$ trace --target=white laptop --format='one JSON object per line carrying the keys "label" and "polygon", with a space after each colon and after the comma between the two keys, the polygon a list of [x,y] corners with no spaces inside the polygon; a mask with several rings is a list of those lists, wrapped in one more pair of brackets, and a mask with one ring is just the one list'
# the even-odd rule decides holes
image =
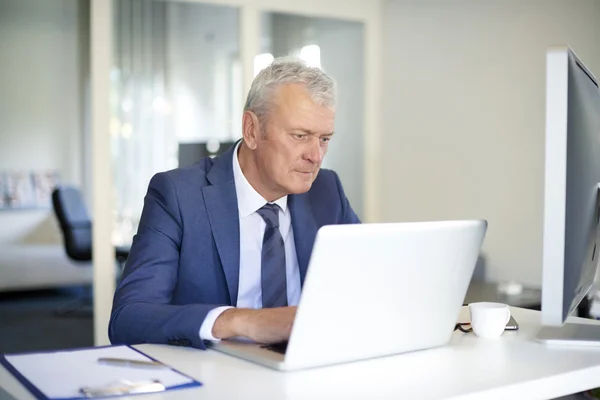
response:
{"label": "white laptop", "polygon": [[487,222],[482,220],[462,221],[343,225],[324,226],[317,234],[290,339],[286,344],[271,346],[231,340],[225,340],[209,345],[214,349],[279,370],[294,370],[367,359],[442,346],[449,342],[468,288],[476,264],[487,227]]}

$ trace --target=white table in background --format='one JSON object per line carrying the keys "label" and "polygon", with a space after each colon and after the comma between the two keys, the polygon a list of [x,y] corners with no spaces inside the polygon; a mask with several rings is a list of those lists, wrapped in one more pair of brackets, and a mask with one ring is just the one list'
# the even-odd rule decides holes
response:
{"label": "white table in background", "polygon": [[[190,348],[153,345],[136,346],[141,350],[202,382],[203,387],[147,396],[135,396],[136,399],[303,399],[336,398],[370,399],[383,398],[410,399],[541,399],[554,398],[600,386],[600,348],[568,347],[547,347],[532,340],[540,328],[540,312],[512,307],[513,315],[520,325],[519,332],[505,332],[501,338],[489,340],[480,339],[472,334],[454,333],[450,343],[444,347],[377,359],[295,372],[279,372],[210,350],[202,351]],[[0,367],[0,386],[19,399],[34,398],[4,369]],[[572,322],[598,323],[594,321],[572,318]],[[463,308],[461,318],[468,321],[468,310]],[[367,340],[356,346],[369,346]]]}

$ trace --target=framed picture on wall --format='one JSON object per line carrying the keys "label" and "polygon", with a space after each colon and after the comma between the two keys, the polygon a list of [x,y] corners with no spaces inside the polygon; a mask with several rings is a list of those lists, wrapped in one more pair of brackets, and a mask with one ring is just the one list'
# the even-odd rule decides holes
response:
{"label": "framed picture on wall", "polygon": [[51,197],[53,189],[59,184],[59,175],[57,171],[48,170],[48,171],[31,172],[35,204],[39,207],[51,207]]}
{"label": "framed picture on wall", "polygon": [[28,171],[0,171],[0,209],[9,210],[47,208],[51,208],[51,196],[54,189],[60,182],[60,177],[58,171],[54,170]]}
{"label": "framed picture on wall", "polygon": [[7,200],[9,207],[13,209],[36,207],[33,184],[31,173],[23,171],[11,171],[5,173],[6,179],[5,185],[6,185]]}

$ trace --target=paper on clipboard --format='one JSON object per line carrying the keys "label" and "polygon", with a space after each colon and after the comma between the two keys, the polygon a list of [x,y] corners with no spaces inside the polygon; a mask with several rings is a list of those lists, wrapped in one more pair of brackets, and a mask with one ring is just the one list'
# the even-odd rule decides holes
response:
{"label": "paper on clipboard", "polygon": [[156,380],[165,386],[166,390],[180,388],[200,386],[199,382],[170,368],[157,368],[153,369],[101,364],[97,362],[98,358],[105,357],[124,358],[145,361],[153,360],[144,354],[128,346],[110,346],[102,347],[53,352],[10,355],[5,355],[1,362],[39,399],[68,399],[85,398],[80,389],[84,387],[100,387],[113,385],[117,382],[124,380],[132,382],[140,382]]}

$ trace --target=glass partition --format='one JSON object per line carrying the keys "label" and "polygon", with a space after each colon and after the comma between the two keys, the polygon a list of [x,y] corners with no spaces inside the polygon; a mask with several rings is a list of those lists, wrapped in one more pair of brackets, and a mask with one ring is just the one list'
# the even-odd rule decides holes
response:
{"label": "glass partition", "polygon": [[[202,156],[193,149],[218,148],[220,143],[229,143],[241,136],[240,120],[243,106],[242,93],[242,74],[240,62],[238,8],[189,2],[116,0],[114,10],[115,27],[111,103],[112,158],[114,175],[115,225],[113,240],[116,244],[127,244],[135,234],[149,180],[155,173],[178,167],[181,161],[187,164]],[[180,149],[185,152],[180,158]]]}

